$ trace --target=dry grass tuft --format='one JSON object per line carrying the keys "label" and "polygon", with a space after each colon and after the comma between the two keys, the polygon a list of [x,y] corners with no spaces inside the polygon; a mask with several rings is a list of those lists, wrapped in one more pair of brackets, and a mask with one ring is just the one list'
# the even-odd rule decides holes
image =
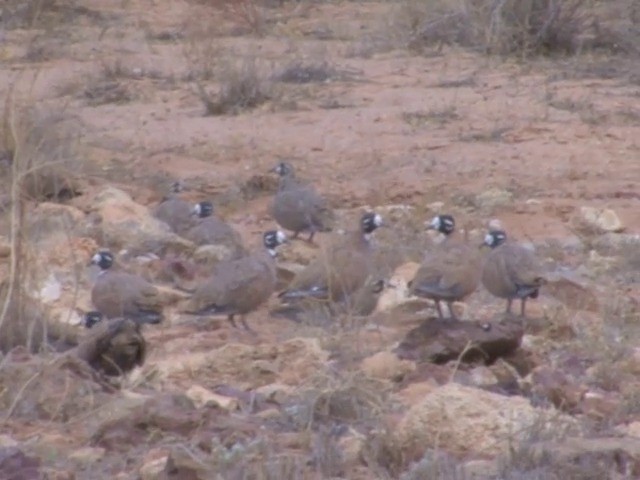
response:
{"label": "dry grass tuft", "polygon": [[219,89],[216,95],[210,94],[200,82],[196,83],[198,95],[205,108],[205,115],[212,115],[237,114],[244,111],[253,109],[275,98],[276,94],[273,83],[265,73],[261,71],[255,57],[246,57],[238,61],[231,61],[227,67],[220,70],[219,79]]}
{"label": "dry grass tuft", "polygon": [[300,398],[296,399],[289,411],[295,424],[305,429],[311,429],[318,425],[333,425],[343,423],[348,423],[353,426],[360,423],[369,422],[379,418],[383,411],[387,396],[386,388],[382,382],[369,378],[357,371],[338,372],[328,375],[320,374],[310,379],[307,385],[301,388]]}
{"label": "dry grass tuft", "polygon": [[[454,3],[443,0],[430,0],[426,1],[408,0],[396,11],[395,26],[407,32],[406,42],[410,47],[420,49],[426,46],[459,45],[490,54],[508,55],[515,54],[523,57],[559,53],[575,53],[587,49],[604,49],[608,51],[630,53],[639,51],[636,41],[640,36],[636,26],[619,27],[627,22],[635,8],[631,2],[620,0],[606,4],[592,0],[464,0]],[[615,3],[617,7],[615,19],[603,13]]]}

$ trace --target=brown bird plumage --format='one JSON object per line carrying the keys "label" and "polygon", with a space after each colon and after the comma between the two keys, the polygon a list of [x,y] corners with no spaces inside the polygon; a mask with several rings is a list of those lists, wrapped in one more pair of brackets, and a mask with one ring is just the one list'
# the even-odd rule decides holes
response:
{"label": "brown bird plumage", "polygon": [[293,238],[297,238],[300,232],[309,232],[308,242],[312,242],[316,232],[331,231],[334,220],[334,213],[324,198],[319,195],[312,186],[299,181],[295,177],[293,167],[287,163],[281,163],[274,169],[280,176],[280,182],[279,189],[274,198],[271,210],[272,216],[281,227],[293,232]]}
{"label": "brown bird plumage", "polygon": [[364,285],[368,277],[372,274],[372,248],[368,237],[382,224],[381,216],[372,212],[362,216],[358,230],[350,233],[324,250],[304,269],[295,276],[288,289],[278,295],[285,303],[302,299],[316,299],[329,301],[335,303],[348,303],[350,297]]}
{"label": "brown bird plumage", "polygon": [[176,196],[182,191],[182,186],[180,182],[174,182],[171,186],[171,190],[153,210],[153,216],[167,224],[174,232],[179,234],[185,231],[193,225],[194,219],[194,206],[190,203]]}
{"label": "brown bird plumage", "polygon": [[444,242],[436,247],[424,257],[423,261],[415,276],[409,283],[410,294],[434,300],[439,317],[444,318],[440,303],[444,301],[447,305],[452,319],[457,318],[452,307],[454,302],[463,300],[477,289],[480,282],[482,270],[482,256],[479,248],[470,246],[466,242],[456,241],[451,241],[451,236],[455,229],[455,223],[451,215],[439,215],[432,220],[428,227],[439,231],[447,236]]}
{"label": "brown bird plumage", "polygon": [[116,376],[130,371],[137,366],[142,366],[145,360],[147,344],[140,330],[140,325],[132,320],[124,318],[115,318],[102,321],[93,327],[88,335],[82,339],[78,346],[72,351],[75,356],[87,362],[92,368],[110,376]]}
{"label": "brown bird plumage", "polygon": [[232,227],[222,220],[212,215],[213,211],[213,205],[209,202],[201,202],[195,206],[196,215],[198,218],[191,227],[182,236],[197,245],[222,245],[228,248],[231,253],[231,259],[237,259],[247,254],[247,251],[242,241],[240,234]]}
{"label": "brown bird plumage", "polygon": [[276,286],[276,272],[274,258],[276,248],[286,241],[286,237],[281,231],[269,231],[264,234],[263,241],[266,250],[254,253],[239,259],[221,262],[215,265],[212,275],[203,281],[198,287],[184,309],[186,313],[206,315],[211,314],[225,314],[235,328],[234,316],[239,315],[243,326],[248,330],[250,329],[246,322],[245,316],[256,309],[270,297]]}
{"label": "brown bird plumage", "polygon": [[95,309],[108,318],[124,317],[132,319],[139,323],[160,323],[163,318],[162,312],[163,308],[159,292],[153,285],[143,278],[129,273],[110,270],[114,260],[113,255],[107,251],[100,251],[92,257],[91,263],[99,266],[101,270],[91,292],[91,299]]}
{"label": "brown bird plumage", "polygon": [[521,316],[525,317],[525,306],[528,298],[537,298],[541,286],[545,284],[547,280],[543,277],[541,266],[533,252],[515,243],[508,242],[506,234],[503,230],[493,230],[486,235],[484,243],[492,249],[486,257],[482,274],[482,283],[489,292],[497,297],[507,299],[506,313],[510,314],[513,299],[521,299]]}

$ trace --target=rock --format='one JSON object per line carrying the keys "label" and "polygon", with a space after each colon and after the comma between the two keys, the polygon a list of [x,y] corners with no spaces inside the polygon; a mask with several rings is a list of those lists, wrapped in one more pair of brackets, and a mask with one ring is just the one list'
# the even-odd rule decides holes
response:
{"label": "rock", "polygon": [[349,429],[349,433],[338,440],[337,446],[342,455],[342,460],[345,465],[353,466],[359,464],[361,460],[361,456],[363,448],[365,445],[366,437],[353,429]]}
{"label": "rock", "polygon": [[618,255],[626,251],[633,250],[638,251],[640,248],[640,234],[622,233],[606,233],[606,234],[599,236],[591,241],[592,247],[603,254],[608,255]]}
{"label": "rock", "polygon": [[54,302],[60,298],[62,291],[62,286],[53,273],[50,273],[49,275],[41,286],[38,295],[41,302],[45,304],[49,304]]}
{"label": "rock", "polygon": [[618,262],[615,257],[608,256],[604,256],[600,254],[595,250],[590,250],[586,264],[586,267],[591,275],[591,278],[596,278],[614,268]]}
{"label": "rock", "polygon": [[274,383],[265,385],[256,389],[256,393],[263,396],[265,400],[281,405],[294,393],[294,388],[288,385],[283,384],[279,383]]}
{"label": "rock", "polygon": [[554,405],[557,409],[571,413],[575,413],[588,388],[571,379],[560,370],[547,365],[542,365],[533,370],[528,379],[531,386],[529,394],[532,396],[534,401],[537,399],[543,399]]}
{"label": "rock", "polygon": [[398,267],[394,272],[388,281],[388,285],[380,295],[376,309],[376,312],[385,312],[390,310],[409,301],[409,297],[408,282],[412,280],[420,266],[417,262],[409,262]]}
{"label": "rock", "polygon": [[165,457],[157,458],[144,463],[139,472],[141,480],[158,480],[166,478],[164,474],[166,469],[168,458],[166,455]]}
{"label": "rock", "polygon": [[197,480],[210,480],[212,477],[212,465],[199,460],[196,456],[192,454],[185,448],[174,448],[167,459],[163,473],[169,478]]}
{"label": "rock", "polygon": [[211,406],[221,408],[230,411],[234,411],[238,409],[238,401],[235,399],[214,393],[199,385],[192,385],[185,393],[187,397],[191,399],[197,408],[202,408],[206,406]]}
{"label": "rock", "polygon": [[68,457],[69,459],[82,464],[92,465],[99,461],[104,457],[105,453],[105,449],[98,447],[82,447],[72,451]]}
{"label": "rock", "polygon": [[361,368],[364,373],[370,377],[380,379],[394,381],[400,381],[406,374],[415,370],[415,364],[409,361],[399,359],[394,353],[387,351],[383,351],[364,359],[361,363]]}
{"label": "rock", "polygon": [[495,456],[501,453],[506,453],[512,445],[527,439],[533,429],[562,433],[566,431],[579,432],[578,423],[569,416],[534,408],[527,399],[520,397],[509,397],[453,383],[449,383],[435,389],[429,393],[418,403],[412,406],[400,422],[398,429],[398,440],[402,448],[406,449],[408,458],[419,458],[427,448],[439,448],[446,444],[447,451],[457,455],[468,455]]}
{"label": "rock", "polygon": [[640,421],[633,421],[624,427],[623,431],[628,436],[640,439]]}
{"label": "rock", "polygon": [[[536,443],[530,446],[531,461],[542,462],[546,465],[551,464],[563,467],[567,470],[564,475],[559,475],[558,478],[587,478],[581,475],[589,474],[589,478],[640,478],[640,439],[629,437],[602,437],[598,438],[567,438],[560,441],[548,441]],[[570,467],[581,468],[577,475],[570,475]]]}
{"label": "rock", "polygon": [[615,414],[619,412],[623,403],[623,400],[619,394],[611,392],[587,391],[583,396],[579,406],[580,412],[593,419],[600,421],[605,419],[612,418]]}
{"label": "rock", "polygon": [[2,448],[13,447],[17,447],[20,443],[8,435],[6,435],[2,434],[1,436],[0,434],[0,449]]}
{"label": "rock", "polygon": [[393,395],[406,406],[412,406],[420,401],[428,394],[438,388],[438,382],[430,380],[421,382],[411,383]]}
{"label": "rock", "polygon": [[402,359],[407,359],[437,363],[443,363],[460,358],[465,362],[480,361],[490,364],[500,357],[507,356],[518,348],[524,332],[522,322],[518,319],[505,317],[500,319],[486,322],[461,321],[449,319],[429,318],[423,321],[421,325],[409,331],[394,352]]}
{"label": "rock", "polygon": [[616,212],[611,209],[605,208],[597,208],[588,206],[584,206],[579,209],[577,216],[572,219],[572,223],[577,227],[583,230],[594,233],[621,232],[625,227]]}
{"label": "rock", "polygon": [[0,478],[14,480],[27,480],[43,478],[40,471],[40,462],[37,458],[33,458],[26,455],[17,447],[2,447],[0,450]]}
{"label": "rock", "polygon": [[192,252],[196,249],[192,243],[173,233],[167,225],[153,216],[147,208],[133,201],[131,197],[123,191],[112,187],[106,187],[95,195],[90,204],[89,210],[94,215],[96,231],[92,235],[99,239],[102,246],[117,251],[125,247],[128,253],[134,256],[151,252],[159,254],[168,250],[179,252]]}
{"label": "rock", "polygon": [[470,385],[481,388],[486,387],[494,386],[498,384],[498,379],[491,369],[486,366],[482,365],[474,368],[469,372],[469,377]]}
{"label": "rock", "polygon": [[474,203],[482,210],[489,211],[497,207],[510,204],[513,202],[513,194],[507,190],[496,188],[492,188],[477,195]]}

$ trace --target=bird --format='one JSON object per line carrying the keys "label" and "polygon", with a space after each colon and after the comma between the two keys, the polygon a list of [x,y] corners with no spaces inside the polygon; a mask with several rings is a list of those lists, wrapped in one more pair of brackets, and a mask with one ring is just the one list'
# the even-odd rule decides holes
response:
{"label": "bird", "polygon": [[167,224],[173,232],[178,233],[185,231],[192,225],[194,212],[194,206],[189,202],[178,197],[177,195],[184,190],[181,182],[178,181],[171,184],[170,191],[152,211],[153,216]]}
{"label": "bird", "polygon": [[263,242],[264,250],[233,260],[222,261],[214,266],[212,274],[201,283],[183,308],[183,312],[199,315],[225,314],[232,326],[237,328],[235,321],[235,315],[240,316],[240,321],[246,330],[253,331],[246,322],[246,315],[252,312],[269,299],[275,289],[276,279],[275,257],[277,248],[288,241],[286,235],[280,230],[269,230],[263,234]]}
{"label": "bird", "polygon": [[126,317],[138,323],[158,324],[163,320],[163,307],[158,289],[145,279],[129,273],[111,270],[114,260],[113,254],[107,250],[101,250],[94,254],[90,263],[98,266],[100,270],[91,292],[91,300],[96,310],[108,318]]}
{"label": "bird", "polygon": [[247,252],[240,235],[236,230],[224,221],[213,215],[213,203],[206,201],[196,203],[193,209],[193,213],[197,220],[181,235],[188,240],[199,246],[206,245],[222,245],[228,248],[231,254],[229,258],[236,259],[244,256]]}
{"label": "bird", "polygon": [[300,301],[302,299],[313,299],[349,305],[353,296],[365,283],[367,279],[373,272],[374,259],[372,257],[373,250],[370,239],[373,232],[382,225],[382,217],[374,212],[367,212],[360,218],[359,227],[356,231],[349,232],[346,236],[330,245],[324,250],[309,264],[294,277],[289,287],[278,295],[284,303]]}
{"label": "bird", "polygon": [[142,366],[146,356],[147,344],[140,330],[140,325],[131,319],[125,318],[115,318],[108,321],[100,321],[91,327],[90,333],[72,350],[74,356],[86,362],[94,369],[108,376],[119,376],[132,370],[137,366]]}
{"label": "bird", "polygon": [[520,317],[525,317],[526,300],[530,298],[534,299],[538,297],[540,288],[547,282],[542,273],[541,265],[533,252],[516,243],[508,242],[505,230],[490,230],[485,236],[483,244],[491,248],[485,260],[481,279],[484,286],[490,293],[497,297],[507,299],[506,313],[511,315],[511,307],[514,299],[521,299]]}
{"label": "bird", "polygon": [[445,302],[448,307],[451,319],[458,319],[452,307],[454,302],[463,300],[477,289],[480,283],[482,271],[482,256],[479,248],[475,248],[466,242],[451,240],[451,236],[455,230],[455,221],[452,215],[438,215],[427,225],[427,229],[434,229],[444,234],[445,238],[444,242],[436,246],[424,256],[423,260],[413,279],[408,283],[409,293],[416,296],[434,300],[439,318],[444,318],[440,302]]}
{"label": "bird", "polygon": [[271,214],[280,227],[293,232],[294,240],[302,232],[309,232],[308,242],[311,243],[316,233],[331,231],[334,220],[334,212],[323,197],[321,197],[311,185],[303,183],[296,178],[293,167],[289,163],[281,162],[273,169],[280,177],[279,189],[274,198],[271,208]]}

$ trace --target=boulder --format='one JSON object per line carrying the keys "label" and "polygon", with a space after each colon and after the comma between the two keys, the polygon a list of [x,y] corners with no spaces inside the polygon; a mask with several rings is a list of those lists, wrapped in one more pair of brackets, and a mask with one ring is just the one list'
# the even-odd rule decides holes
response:
{"label": "boulder", "polygon": [[90,203],[89,211],[92,215],[94,224],[91,230],[92,236],[97,239],[101,246],[116,251],[125,248],[130,255],[138,255],[150,252],[158,254],[168,251],[185,252],[192,252],[196,249],[193,244],[172,232],[168,225],[154,217],[146,207],[134,202],[130,196],[123,191],[113,187],[107,187],[97,193]]}
{"label": "boulder", "polygon": [[527,439],[534,429],[547,431],[561,435],[565,432],[580,433],[577,422],[569,416],[533,407],[527,399],[520,397],[509,397],[453,383],[450,383],[439,387],[428,393],[422,400],[411,407],[402,419],[398,427],[398,440],[407,453],[409,458],[420,458],[426,449],[446,447],[447,451],[459,455],[495,456],[507,452],[512,445]]}
{"label": "boulder", "polygon": [[465,321],[449,319],[429,318],[425,320],[417,327],[409,331],[394,351],[400,358],[426,362],[443,363],[460,358],[464,362],[482,361],[487,364],[491,364],[498,358],[509,355],[519,347],[523,334],[523,322],[519,319],[506,316],[495,320],[485,322]]}
{"label": "boulder", "polygon": [[587,206],[582,206],[579,210],[576,217],[573,218],[573,224],[580,229],[592,233],[620,232],[624,229],[624,225],[614,210],[607,208],[599,208]]}

